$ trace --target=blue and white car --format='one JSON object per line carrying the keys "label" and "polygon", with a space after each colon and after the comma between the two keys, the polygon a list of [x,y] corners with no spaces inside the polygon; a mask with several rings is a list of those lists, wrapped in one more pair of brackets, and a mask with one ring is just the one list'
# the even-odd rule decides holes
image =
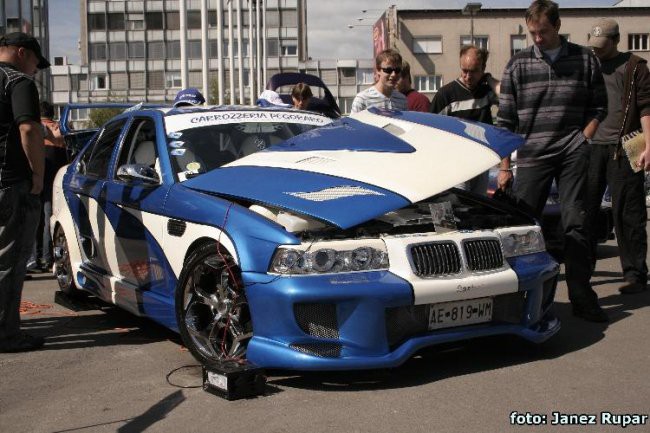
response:
{"label": "blue and white car", "polygon": [[277,108],[209,107],[201,108],[132,110],[110,120],[56,179],[52,223],[59,287],[69,293],[81,289],[179,332],[185,345],[199,361],[245,359],[261,367],[304,370],[334,370],[396,367],[423,347],[491,335],[513,334],[539,344],[558,332],[560,325],[552,310],[559,265],[547,254],[539,225],[531,217],[506,205],[452,188],[456,184],[486,170],[523,143],[518,136],[484,125],[424,113],[369,110],[335,121],[315,113]]}

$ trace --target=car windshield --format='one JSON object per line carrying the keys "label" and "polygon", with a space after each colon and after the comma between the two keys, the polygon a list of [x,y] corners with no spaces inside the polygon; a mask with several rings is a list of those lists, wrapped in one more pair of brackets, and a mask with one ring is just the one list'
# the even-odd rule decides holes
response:
{"label": "car windshield", "polygon": [[316,128],[316,125],[282,122],[242,122],[195,127],[168,133],[167,142],[172,167],[181,182],[191,177],[213,170],[238,159],[286,140],[306,131]]}

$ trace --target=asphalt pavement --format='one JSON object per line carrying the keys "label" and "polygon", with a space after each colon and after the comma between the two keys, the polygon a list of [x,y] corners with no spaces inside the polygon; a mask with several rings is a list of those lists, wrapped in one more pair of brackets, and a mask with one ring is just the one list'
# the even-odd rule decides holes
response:
{"label": "asphalt pavement", "polygon": [[44,349],[30,353],[0,354],[0,431],[5,432],[270,432],[455,432],[650,432],[649,366],[650,292],[624,296],[616,292],[622,281],[615,240],[599,246],[599,259],[593,283],[611,320],[609,324],[593,324],[572,317],[565,284],[561,280],[555,308],[563,323],[561,331],[543,346],[534,346],[512,337],[480,339],[460,346],[424,352],[397,369],[340,373],[319,373],[269,372],[266,396],[230,402],[201,390],[201,368],[181,344],[178,336],[154,323],[89,298],[68,308],[54,302],[57,283],[49,274],[37,274],[25,284],[23,299],[23,329],[47,337]]}

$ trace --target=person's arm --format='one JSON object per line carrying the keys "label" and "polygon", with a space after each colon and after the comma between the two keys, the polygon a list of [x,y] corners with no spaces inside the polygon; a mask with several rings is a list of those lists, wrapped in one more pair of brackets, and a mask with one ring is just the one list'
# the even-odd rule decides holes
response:
{"label": "person's arm", "polygon": [[44,146],[42,129],[40,123],[33,121],[25,121],[19,124],[20,137],[22,146],[32,171],[32,185],[31,194],[39,195],[43,189],[44,163]]}
{"label": "person's arm", "polygon": [[650,114],[645,116],[641,117],[641,124],[645,140],[645,150],[641,154],[636,164],[640,167],[645,171],[650,171]]}
{"label": "person's arm", "polygon": [[510,164],[510,156],[503,158],[500,164],[499,171],[497,178],[497,188],[501,190],[505,190],[511,184],[513,179],[513,175],[512,170]]}
{"label": "person's arm", "polygon": [[594,118],[589,121],[589,123],[584,127],[583,131],[583,135],[588,139],[591,139],[594,135],[597,129],[599,124],[599,120]]}
{"label": "person's arm", "polygon": [[[515,133],[518,122],[516,91],[514,85],[512,64],[509,62],[504,71],[502,79],[499,85],[499,108],[497,116],[497,126],[508,130]],[[497,189],[504,190],[510,186],[513,180],[513,175],[510,163],[511,163],[509,155],[503,159],[500,164],[499,173],[497,177]]]}
{"label": "person's arm", "polygon": [[350,113],[354,113],[362,111],[366,108],[364,99],[363,98],[360,93],[355,96],[355,97],[352,103]]}

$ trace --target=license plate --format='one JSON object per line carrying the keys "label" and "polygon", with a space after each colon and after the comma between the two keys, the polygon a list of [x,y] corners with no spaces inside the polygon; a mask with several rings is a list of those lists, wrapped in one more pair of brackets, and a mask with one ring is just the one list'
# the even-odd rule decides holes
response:
{"label": "license plate", "polygon": [[493,302],[492,298],[481,298],[469,300],[440,303],[430,305],[430,309],[428,329],[432,330],[451,327],[461,326],[486,322],[492,320]]}

